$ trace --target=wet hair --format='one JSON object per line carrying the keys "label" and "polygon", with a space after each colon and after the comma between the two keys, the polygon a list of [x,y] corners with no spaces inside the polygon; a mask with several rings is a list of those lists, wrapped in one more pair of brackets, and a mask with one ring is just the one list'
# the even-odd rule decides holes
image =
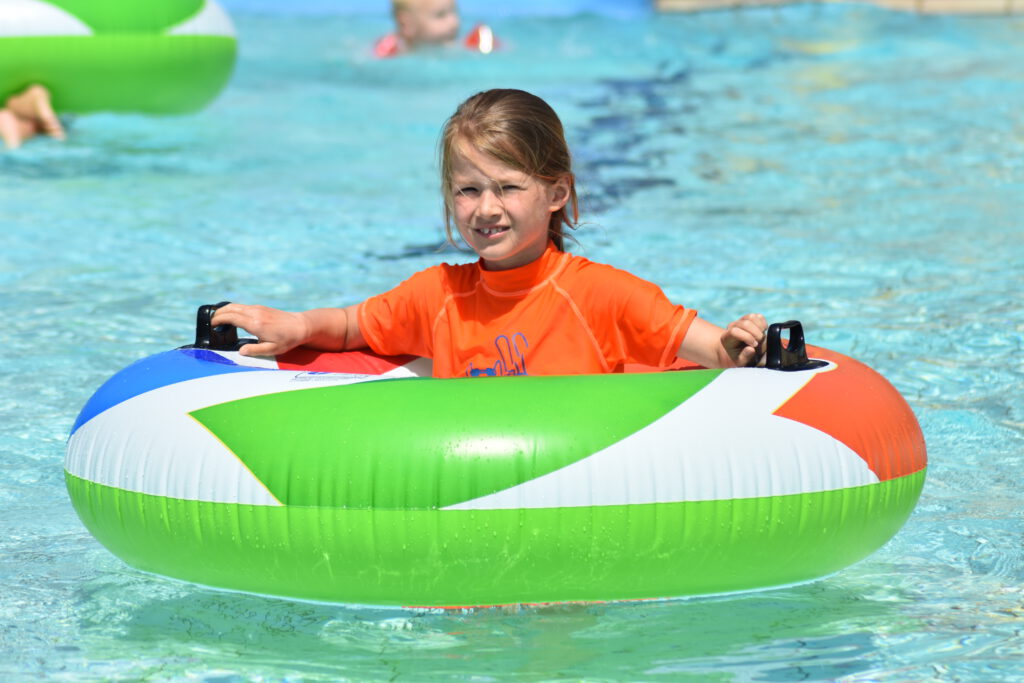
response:
{"label": "wet hair", "polygon": [[441,183],[444,200],[445,228],[449,241],[454,243],[453,222],[454,193],[452,185],[453,163],[460,143],[467,144],[507,166],[544,182],[552,183],[565,176],[569,181],[569,199],[563,207],[550,215],[549,236],[559,251],[564,251],[564,226],[576,228],[579,210],[571,157],[561,122],[554,110],[542,99],[526,91],[510,89],[494,89],[475,94],[463,102],[445,124],[439,146]]}

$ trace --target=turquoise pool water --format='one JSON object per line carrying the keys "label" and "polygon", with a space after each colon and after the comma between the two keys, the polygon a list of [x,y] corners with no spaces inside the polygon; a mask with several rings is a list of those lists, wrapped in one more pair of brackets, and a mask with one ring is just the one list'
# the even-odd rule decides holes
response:
{"label": "turquoise pool water", "polygon": [[[40,140],[0,157],[0,338],[7,357],[0,374],[0,679],[395,680],[991,681],[1024,679],[1024,366],[1024,229],[1024,19],[921,18],[851,6],[819,5],[686,16],[565,12],[540,18],[540,9],[489,17],[506,49],[487,58],[456,52],[379,63],[368,56],[369,44],[388,27],[384,14],[345,13],[325,2],[287,11],[240,1],[231,6],[242,38],[241,59],[229,88],[206,112],[180,119],[98,114],[77,118],[66,145]],[[93,390],[116,370],[145,355],[190,341],[196,305],[229,298],[295,308],[355,302],[450,254],[434,252],[442,238],[433,145],[443,119],[467,94],[493,86],[525,87],[542,95],[563,115],[579,166],[585,215],[579,250],[660,282],[673,297],[719,323],[752,309],[778,320],[801,318],[811,341],[860,358],[887,376],[912,404],[926,434],[931,465],[921,503],[903,530],[883,549],[851,568],[809,585],[735,596],[681,601],[434,612],[319,605],[218,592],[139,573],[114,558],[90,537],[67,502],[62,473],[64,441],[77,412]]]}

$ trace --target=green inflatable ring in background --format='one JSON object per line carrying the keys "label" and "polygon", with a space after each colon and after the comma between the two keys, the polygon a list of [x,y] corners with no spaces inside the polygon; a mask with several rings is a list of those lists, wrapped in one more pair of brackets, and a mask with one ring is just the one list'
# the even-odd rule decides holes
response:
{"label": "green inflatable ring in background", "polygon": [[158,114],[188,113],[204,108],[222,91],[231,76],[237,53],[235,30],[226,12],[213,0],[147,0],[138,3],[121,0],[0,0],[0,101],[34,83],[45,85],[51,92],[54,108],[59,112],[125,111]]}

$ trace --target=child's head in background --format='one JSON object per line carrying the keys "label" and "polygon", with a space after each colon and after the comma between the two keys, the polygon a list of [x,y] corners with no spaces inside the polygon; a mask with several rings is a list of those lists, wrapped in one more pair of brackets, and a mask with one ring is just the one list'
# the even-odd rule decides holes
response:
{"label": "child's head in background", "polygon": [[397,34],[409,50],[423,45],[452,43],[459,33],[459,16],[455,0],[392,0],[392,5]]}

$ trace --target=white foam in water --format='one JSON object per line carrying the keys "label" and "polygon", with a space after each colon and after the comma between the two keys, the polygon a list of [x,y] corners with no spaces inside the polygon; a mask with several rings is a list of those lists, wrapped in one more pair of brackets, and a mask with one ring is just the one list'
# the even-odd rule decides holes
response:
{"label": "white foam in water", "polygon": [[[834,4],[683,16],[488,16],[479,5],[463,8],[465,26],[488,19],[503,48],[486,57],[457,49],[379,63],[369,55],[373,39],[390,28],[385,7],[348,16],[330,7],[262,3],[257,13],[238,0],[225,4],[241,36],[240,63],[226,92],[204,112],[180,118],[95,114],[73,120],[66,144],[40,138],[0,157],[0,333],[7,360],[0,369],[0,607],[4,625],[0,678],[96,678],[535,679],[910,680],[990,681],[1022,679],[1022,470],[1024,308],[1020,304],[1024,181],[1020,20],[926,17]],[[919,508],[892,542],[868,559],[820,582],[772,591],[694,600],[451,612],[327,606],[215,591],[136,572],[94,542],[69,506],[61,471],[66,433],[87,397],[116,370],[145,355],[190,342],[196,306],[226,299],[298,308],[356,302],[443,258],[467,258],[433,249],[443,240],[434,147],[443,120],[466,95],[495,85],[525,87],[547,98],[563,116],[579,168],[584,220],[576,250],[659,282],[672,297],[720,324],[755,309],[775,320],[802,319],[809,341],[855,356],[884,373],[907,397],[924,427],[932,465]]]}

